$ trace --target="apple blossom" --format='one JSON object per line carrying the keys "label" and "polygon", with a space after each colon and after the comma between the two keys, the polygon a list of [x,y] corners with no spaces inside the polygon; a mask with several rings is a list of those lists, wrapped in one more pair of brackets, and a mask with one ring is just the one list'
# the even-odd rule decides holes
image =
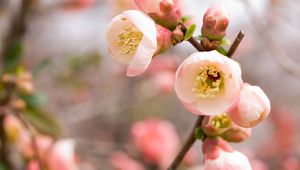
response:
{"label": "apple blossom", "polygon": [[227,142],[219,138],[215,139],[212,139],[206,138],[202,146],[204,155],[204,170],[250,170],[252,169],[249,161],[247,157],[243,154],[239,152],[232,149]]}
{"label": "apple blossom", "polygon": [[179,9],[175,0],[134,0],[135,3],[139,9],[146,13],[159,24],[163,26],[172,30],[176,27],[179,22],[181,18],[181,10]]}
{"label": "apple blossom", "polygon": [[108,44],[108,49],[113,59],[119,62],[124,64],[128,64],[127,72],[127,76],[136,76],[143,73],[147,68],[151,61],[153,56],[161,51],[171,45],[171,33],[166,29],[160,26],[156,26],[153,20],[141,12],[136,10],[128,10],[113,18],[109,24],[106,35],[106,40]]}
{"label": "apple blossom", "polygon": [[147,120],[134,123],[131,129],[131,133],[133,138],[133,141],[136,146],[145,157],[145,159],[152,163],[159,165],[162,169],[166,169],[171,162],[174,157],[177,153],[180,143],[179,138],[174,127],[170,122],[161,120],[153,119],[149,119]]}
{"label": "apple blossom", "polygon": [[178,97],[184,106],[190,111],[195,114],[202,115],[216,115],[220,114],[232,109],[236,104],[238,102],[243,82],[241,76],[241,70],[239,64],[233,60],[224,56],[216,51],[211,51],[209,52],[198,52],[193,54],[186,59],[179,67],[176,73],[175,84],[175,90]]}
{"label": "apple blossom", "polygon": [[226,30],[228,26],[229,22],[229,13],[225,5],[217,4],[215,4],[207,10],[203,18],[203,25],[201,31],[203,36],[211,40],[221,40],[226,34]]}
{"label": "apple blossom", "polygon": [[258,124],[268,116],[270,112],[270,102],[268,98],[261,88],[257,86],[253,86],[246,84],[244,84],[241,94],[240,100],[236,107],[231,111],[229,113],[230,118],[237,124],[240,126],[248,128],[251,127],[255,126]]}

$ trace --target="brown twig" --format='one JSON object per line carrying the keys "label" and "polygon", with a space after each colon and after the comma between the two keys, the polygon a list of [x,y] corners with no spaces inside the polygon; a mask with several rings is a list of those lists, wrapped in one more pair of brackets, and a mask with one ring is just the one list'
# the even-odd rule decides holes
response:
{"label": "brown twig", "polygon": [[[5,63],[6,58],[10,56],[9,55],[11,49],[15,44],[16,43],[20,41],[25,31],[25,18],[28,12],[28,10],[30,6],[31,0],[22,0],[21,2],[21,6],[19,12],[13,18],[11,23],[10,30],[4,40],[1,56],[0,56],[2,64]],[[3,165],[8,169],[12,169],[12,164],[10,163],[9,156],[8,151],[9,153],[9,147],[7,141],[4,127],[4,123],[5,115],[0,115],[0,137],[1,143],[0,160]],[[14,90],[14,86],[12,85],[6,85],[6,93],[4,98],[0,100],[0,106],[4,106],[8,105]]]}
{"label": "brown twig", "polygon": [[195,142],[196,141],[195,134],[195,129],[200,126],[204,117],[205,116],[198,116],[198,117],[194,126],[185,143],[180,151],[172,163],[169,167],[168,170],[173,170],[177,169],[177,168],[183,159],[184,157],[191,147]]}
{"label": "brown twig", "polygon": [[235,52],[243,38],[244,38],[245,34],[245,33],[242,29],[238,34],[233,43],[229,49],[228,53],[227,54],[228,57],[231,58]]}

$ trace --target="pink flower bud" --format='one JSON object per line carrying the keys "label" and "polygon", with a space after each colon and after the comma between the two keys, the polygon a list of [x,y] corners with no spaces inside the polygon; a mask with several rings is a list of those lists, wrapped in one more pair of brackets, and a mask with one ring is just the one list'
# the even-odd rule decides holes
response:
{"label": "pink flower bud", "polygon": [[228,144],[228,143],[223,140],[219,138],[215,139],[211,139],[207,138],[204,142],[202,148],[203,148],[204,158],[204,170],[252,170],[250,163],[247,157],[243,154],[239,152],[232,149]]}
{"label": "pink flower bud", "polygon": [[222,138],[229,142],[241,142],[249,138],[251,134],[251,128],[244,128],[239,126],[232,122],[231,126],[224,132],[220,135]]}
{"label": "pink flower bud", "polygon": [[136,76],[143,73],[149,65],[154,55],[171,45],[171,33],[166,29],[162,27],[157,27],[152,19],[145,15],[141,12],[136,10],[128,10],[117,16],[113,18],[109,24],[106,35],[106,40],[108,45],[108,49],[112,57],[117,61],[124,64],[128,64],[127,72],[127,76]]}
{"label": "pink flower bud", "polygon": [[176,27],[179,22],[181,18],[181,12],[176,3],[176,1],[172,0],[134,0],[139,9],[146,13],[159,24],[163,26],[172,30]]}
{"label": "pink flower bud", "polygon": [[186,59],[179,67],[176,73],[175,84],[175,90],[178,97],[184,106],[190,111],[195,114],[202,115],[216,115],[227,112],[227,111],[232,109],[236,104],[238,102],[243,82],[241,76],[241,70],[239,64],[233,60],[222,55],[216,51],[212,51],[208,52],[198,52],[193,54]]}
{"label": "pink flower bud", "polygon": [[219,4],[215,4],[207,10],[203,18],[202,34],[205,38],[206,37],[211,40],[221,40],[226,34],[226,30],[228,26],[229,22],[229,13],[227,9],[224,5]]}
{"label": "pink flower bud", "polygon": [[111,158],[111,162],[114,170],[144,170],[144,167],[138,162],[134,160],[124,153],[122,152],[116,152],[112,154]]}
{"label": "pink flower bud", "polygon": [[243,87],[241,94],[240,100],[236,107],[229,113],[230,118],[237,124],[240,126],[248,128],[251,127],[255,126],[258,124],[268,116],[270,112],[270,102],[268,98],[261,88],[257,86],[253,86],[246,84]]}
{"label": "pink flower bud", "polygon": [[166,169],[169,165],[177,153],[180,143],[178,135],[174,127],[170,122],[161,120],[154,119],[150,119],[145,121],[141,121],[134,123],[131,129],[131,133],[133,138],[134,143],[138,149],[144,156],[146,160],[152,163],[159,165],[162,169]]}

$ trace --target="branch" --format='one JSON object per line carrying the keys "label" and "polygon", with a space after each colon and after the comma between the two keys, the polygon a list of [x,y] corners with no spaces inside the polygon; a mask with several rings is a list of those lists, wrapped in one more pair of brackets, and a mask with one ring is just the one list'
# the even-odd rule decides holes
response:
{"label": "branch", "polygon": [[[197,120],[191,132],[179,153],[177,155],[167,170],[176,170],[182,161],[184,157],[189,150],[195,142],[196,140],[195,133],[195,129],[201,126],[202,120],[203,120],[205,116],[198,116]],[[228,55],[229,58],[231,58],[234,53],[242,40],[245,34],[243,31],[240,31],[229,50]],[[204,51],[204,49],[200,43],[192,36],[191,38],[186,41],[190,42],[199,52]],[[186,26],[185,28],[184,24],[180,23],[179,25],[183,33],[185,34],[186,30]],[[204,138],[205,140],[205,135]]]}
{"label": "branch", "polygon": [[194,126],[191,132],[182,148],[172,163],[169,167],[168,170],[176,170],[179,165],[182,161],[184,157],[189,150],[192,146],[196,140],[195,135],[195,129],[201,126],[202,121],[204,117],[205,116],[198,116],[198,117]]}
{"label": "branch", "polygon": [[[11,23],[10,30],[4,40],[3,45],[2,52],[0,56],[2,64],[4,64],[6,60],[6,57],[9,57],[10,50],[14,45],[17,42],[21,40],[25,31],[25,18],[28,12],[28,10],[30,6],[31,0],[22,0],[20,9],[16,15],[13,19]],[[1,143],[0,160],[7,169],[12,169],[12,164],[10,163],[9,156],[9,148],[5,133],[4,124],[5,115],[0,114],[0,137]],[[4,89],[6,93],[4,98],[0,101],[0,106],[5,106],[9,104],[11,96],[13,95],[14,88],[15,87],[11,85],[7,85]]]}
{"label": "branch", "polygon": [[238,34],[230,48],[227,54],[228,57],[231,58],[232,58],[233,55],[238,47],[240,43],[244,37],[245,35],[245,33],[242,29]]}

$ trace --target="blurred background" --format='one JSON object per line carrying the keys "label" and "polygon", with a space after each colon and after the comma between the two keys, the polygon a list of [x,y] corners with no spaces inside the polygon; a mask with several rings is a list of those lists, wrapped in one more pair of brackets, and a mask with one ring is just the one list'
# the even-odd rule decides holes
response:
{"label": "blurred background", "polygon": [[[193,125],[196,116],[185,110],[178,101],[174,92],[172,83],[176,67],[195,50],[189,43],[183,43],[173,48],[160,57],[155,58],[151,68],[142,76],[131,78],[125,76],[126,67],[112,60],[107,51],[105,41],[106,27],[111,18],[126,9],[135,9],[134,4],[129,0],[34,0],[33,6],[25,21],[26,29],[22,42],[24,46],[22,57],[22,62],[34,75],[34,86],[46,108],[58,118],[63,130],[62,137],[72,138],[77,142],[76,154],[83,170],[112,170],[112,154],[118,151],[122,151],[143,164],[150,170],[155,168],[144,160],[134,147],[130,133],[131,125],[136,121],[152,118],[168,120],[174,125],[181,141],[184,141]],[[272,102],[272,113],[263,123],[253,129],[251,138],[240,144],[233,144],[234,148],[247,154],[257,167],[273,170],[299,170],[300,152],[299,124],[300,100],[300,34],[299,29],[300,3],[296,0],[221,0],[217,1],[207,0],[178,0],[184,15],[194,15],[193,22],[197,24],[197,33],[200,33],[203,15],[206,9],[215,2],[225,3],[230,11],[231,17],[227,35],[229,39],[233,40],[240,29],[245,30],[246,35],[233,58],[240,62],[245,82],[262,87]],[[20,0],[0,0],[0,28],[1,48],[5,42],[4,38],[11,29],[10,22],[20,5]],[[195,152],[195,160],[192,164],[180,167],[185,170],[202,163],[202,153],[200,143],[196,143],[193,148]]]}

